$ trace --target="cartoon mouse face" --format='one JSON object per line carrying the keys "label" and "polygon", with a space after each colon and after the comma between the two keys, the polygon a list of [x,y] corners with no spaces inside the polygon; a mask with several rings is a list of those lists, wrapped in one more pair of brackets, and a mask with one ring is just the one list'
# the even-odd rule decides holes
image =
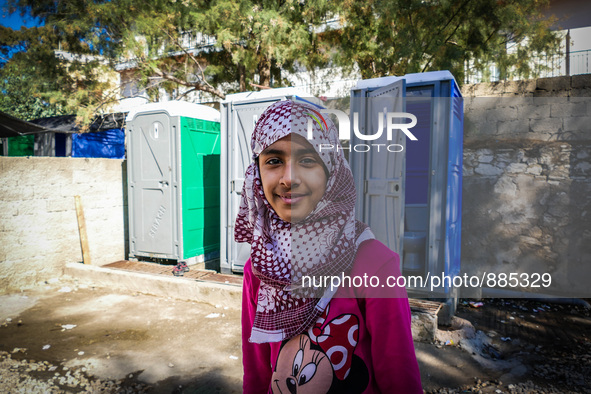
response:
{"label": "cartoon mouse face", "polygon": [[333,368],[326,354],[319,348],[311,342],[310,338],[307,335],[303,334],[295,337],[290,340],[282,347],[275,370],[272,376],[272,387],[273,393],[292,394],[299,393],[297,394],[315,393],[313,394],[327,393],[331,386],[333,379]]}

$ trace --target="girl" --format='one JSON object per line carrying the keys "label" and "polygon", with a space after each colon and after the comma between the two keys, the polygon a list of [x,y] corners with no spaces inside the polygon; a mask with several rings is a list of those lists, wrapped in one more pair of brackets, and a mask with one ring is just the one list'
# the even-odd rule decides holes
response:
{"label": "girl", "polygon": [[359,278],[376,276],[381,281],[399,276],[399,256],[375,239],[366,225],[355,220],[355,190],[352,175],[339,144],[337,129],[329,118],[325,118],[311,106],[288,100],[275,103],[267,109],[256,124],[251,143],[254,161],[247,169],[240,208],[235,227],[235,241],[251,243],[251,257],[245,264],[243,287],[242,335],[244,374],[243,393],[423,393],[410,328],[410,311],[405,290],[381,286],[353,286],[351,281],[333,287],[334,281],[319,283],[317,278]]}

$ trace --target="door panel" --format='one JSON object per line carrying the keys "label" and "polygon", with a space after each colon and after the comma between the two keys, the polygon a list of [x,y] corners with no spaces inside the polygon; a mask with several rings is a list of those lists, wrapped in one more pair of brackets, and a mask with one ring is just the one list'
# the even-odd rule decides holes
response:
{"label": "door panel", "polygon": [[[388,121],[387,114],[394,112],[404,112],[404,81],[400,80],[390,85],[368,92],[363,90],[363,97],[352,95],[352,101],[360,100],[351,104],[351,111],[359,111],[359,130],[361,134],[370,135],[377,134],[381,128],[383,133],[376,139],[369,141],[361,140],[356,134],[352,132],[351,149],[351,162],[358,189],[357,217],[369,225],[377,238],[391,249],[402,255],[402,247],[404,220],[404,199],[405,153],[406,138],[404,133],[398,129],[393,130],[392,139],[388,139],[387,127]],[[401,119],[393,123],[407,123],[408,119]],[[368,152],[361,152],[367,149],[367,145],[372,146]],[[390,152],[386,147],[392,147]]]}
{"label": "door panel", "polygon": [[276,98],[271,100],[257,103],[252,103],[232,105],[232,115],[230,127],[228,131],[230,136],[229,140],[229,155],[230,163],[228,163],[229,173],[229,183],[228,187],[229,195],[229,210],[226,236],[229,263],[233,271],[242,271],[245,263],[250,256],[250,245],[247,243],[238,243],[234,241],[234,227],[240,204],[245,172],[252,160],[252,151],[250,146],[252,133],[257,121],[265,110],[275,102],[280,100],[280,98]]}
{"label": "door panel", "polygon": [[133,122],[131,134],[133,141],[129,143],[131,164],[130,200],[132,205],[130,221],[131,253],[142,255],[160,255],[160,257],[173,257],[174,252],[174,237],[175,231],[173,214],[172,172],[173,162],[171,149],[172,137],[170,121],[166,114],[149,114],[138,116]]}

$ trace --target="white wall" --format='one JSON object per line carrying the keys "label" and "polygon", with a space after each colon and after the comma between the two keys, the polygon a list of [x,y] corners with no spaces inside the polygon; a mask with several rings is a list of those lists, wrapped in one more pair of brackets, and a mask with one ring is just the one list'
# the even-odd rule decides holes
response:
{"label": "white wall", "polygon": [[125,160],[45,157],[0,157],[0,293],[18,290],[61,275],[66,263],[82,261],[82,256],[75,207],[75,195],[81,196],[86,221],[92,265],[101,265],[124,259],[126,242],[125,238],[126,190]]}

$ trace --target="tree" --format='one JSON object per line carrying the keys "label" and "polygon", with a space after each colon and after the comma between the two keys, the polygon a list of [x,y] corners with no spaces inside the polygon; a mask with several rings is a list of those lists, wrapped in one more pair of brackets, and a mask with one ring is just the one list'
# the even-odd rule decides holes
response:
{"label": "tree", "polygon": [[77,113],[84,124],[100,109],[106,93],[114,88],[103,76],[110,72],[106,63],[97,57],[87,56],[68,58],[67,53],[58,53],[54,50],[60,47],[60,41],[52,26],[47,25],[18,31],[0,26],[0,105],[3,111],[25,119],[32,119],[36,117],[70,113]]}
{"label": "tree", "polygon": [[[4,59],[2,73],[20,71],[28,75],[33,95],[66,111],[75,111],[87,123],[93,114],[107,109],[117,98],[118,91],[104,75],[124,63],[139,83],[139,87],[156,101],[162,88],[176,98],[185,99],[190,92],[201,91],[220,98],[231,92],[249,90],[253,84],[264,87],[283,86],[282,71],[305,70],[313,72],[318,68],[339,66],[347,70],[358,69],[365,78],[442,69],[450,69],[461,82],[467,61],[481,68],[492,58],[502,68],[502,77],[515,73],[526,76],[530,73],[528,60],[533,54],[554,51],[558,44],[556,35],[549,30],[550,22],[541,18],[540,10],[548,0],[370,0],[366,1],[342,0],[87,0],[66,1],[45,0],[7,0],[13,10],[27,11],[44,22],[44,26],[15,32],[3,29],[0,41],[0,52]],[[507,45],[524,41],[528,43],[510,51]],[[330,18],[339,18],[340,23],[334,26],[325,23]],[[65,55],[61,58],[54,55],[58,49]]]}
{"label": "tree", "polygon": [[20,73],[13,72],[9,72],[5,69],[0,71],[0,93],[0,111],[24,120],[31,120],[39,118],[60,115],[65,113],[59,105],[53,105],[39,97],[31,88],[32,84],[29,78],[23,79]]}
{"label": "tree", "polygon": [[[68,1],[40,0],[8,0],[12,10],[27,11],[44,22],[44,27],[13,32],[11,40],[4,40],[5,53],[20,45],[27,57],[33,58],[42,47],[47,54],[58,48],[71,55],[66,61],[48,63],[52,72],[70,80],[52,90],[52,97],[67,109],[75,109],[87,119],[87,113],[99,111],[115,98],[106,85],[101,85],[100,76],[106,71],[96,72],[96,67],[110,66],[125,63],[139,83],[139,87],[156,101],[161,88],[182,98],[192,91],[199,90],[221,98],[228,92],[249,89],[252,82],[267,88],[273,83],[280,86],[282,82],[280,71],[300,67],[316,67],[327,63],[328,55],[318,49],[317,34],[312,27],[322,22],[328,0],[297,1],[223,0],[219,1],[199,0],[160,0],[147,2],[138,0],[90,0]],[[211,41],[211,45],[199,46],[187,45],[187,38],[198,37]],[[78,103],[76,98],[89,90],[93,91]],[[74,97],[69,101],[64,101],[66,97]]]}
{"label": "tree", "polygon": [[[354,64],[358,65],[363,78],[368,78],[445,69],[449,70],[462,82],[464,73],[464,65],[471,62],[475,68],[482,69],[493,61],[501,67],[501,79],[513,74],[528,78],[532,74],[529,65],[530,58],[540,53],[551,53],[557,50],[559,43],[557,35],[549,29],[554,20],[542,18],[542,11],[548,0],[372,0],[360,2],[352,0],[340,1],[337,10],[342,26],[327,33],[328,38],[336,49],[333,58],[335,63],[349,68]],[[512,43],[516,48],[512,53],[508,48]],[[518,45],[525,41],[528,45]]]}
{"label": "tree", "polygon": [[[240,86],[241,91],[248,89],[248,83],[255,82],[268,88],[275,73],[275,80],[281,84],[280,70],[292,71],[296,67],[303,68],[308,70],[328,65],[329,53],[321,40],[322,35],[317,32],[318,28],[323,25],[326,16],[330,11],[331,2],[326,0],[298,1],[293,0],[283,1],[264,1],[241,0],[212,2],[211,6],[203,10],[192,12],[193,18],[204,32],[217,38],[218,46],[230,55],[233,63],[238,67]],[[254,76],[258,75],[258,82]]]}
{"label": "tree", "polygon": [[11,11],[18,10],[29,13],[43,22],[43,26],[17,31],[3,28],[0,40],[0,47],[3,63],[0,71],[5,77],[5,83],[15,79],[7,78],[11,73],[22,74],[29,85],[15,85],[13,91],[19,86],[23,88],[19,97],[28,97],[29,91],[46,104],[59,108],[65,113],[77,113],[80,125],[87,126],[96,114],[106,111],[117,100],[119,91],[118,77],[113,68],[125,49],[125,34],[133,24],[134,8],[134,1],[96,2],[91,0],[71,1],[42,0],[38,1],[22,0],[12,0],[8,2]]}

